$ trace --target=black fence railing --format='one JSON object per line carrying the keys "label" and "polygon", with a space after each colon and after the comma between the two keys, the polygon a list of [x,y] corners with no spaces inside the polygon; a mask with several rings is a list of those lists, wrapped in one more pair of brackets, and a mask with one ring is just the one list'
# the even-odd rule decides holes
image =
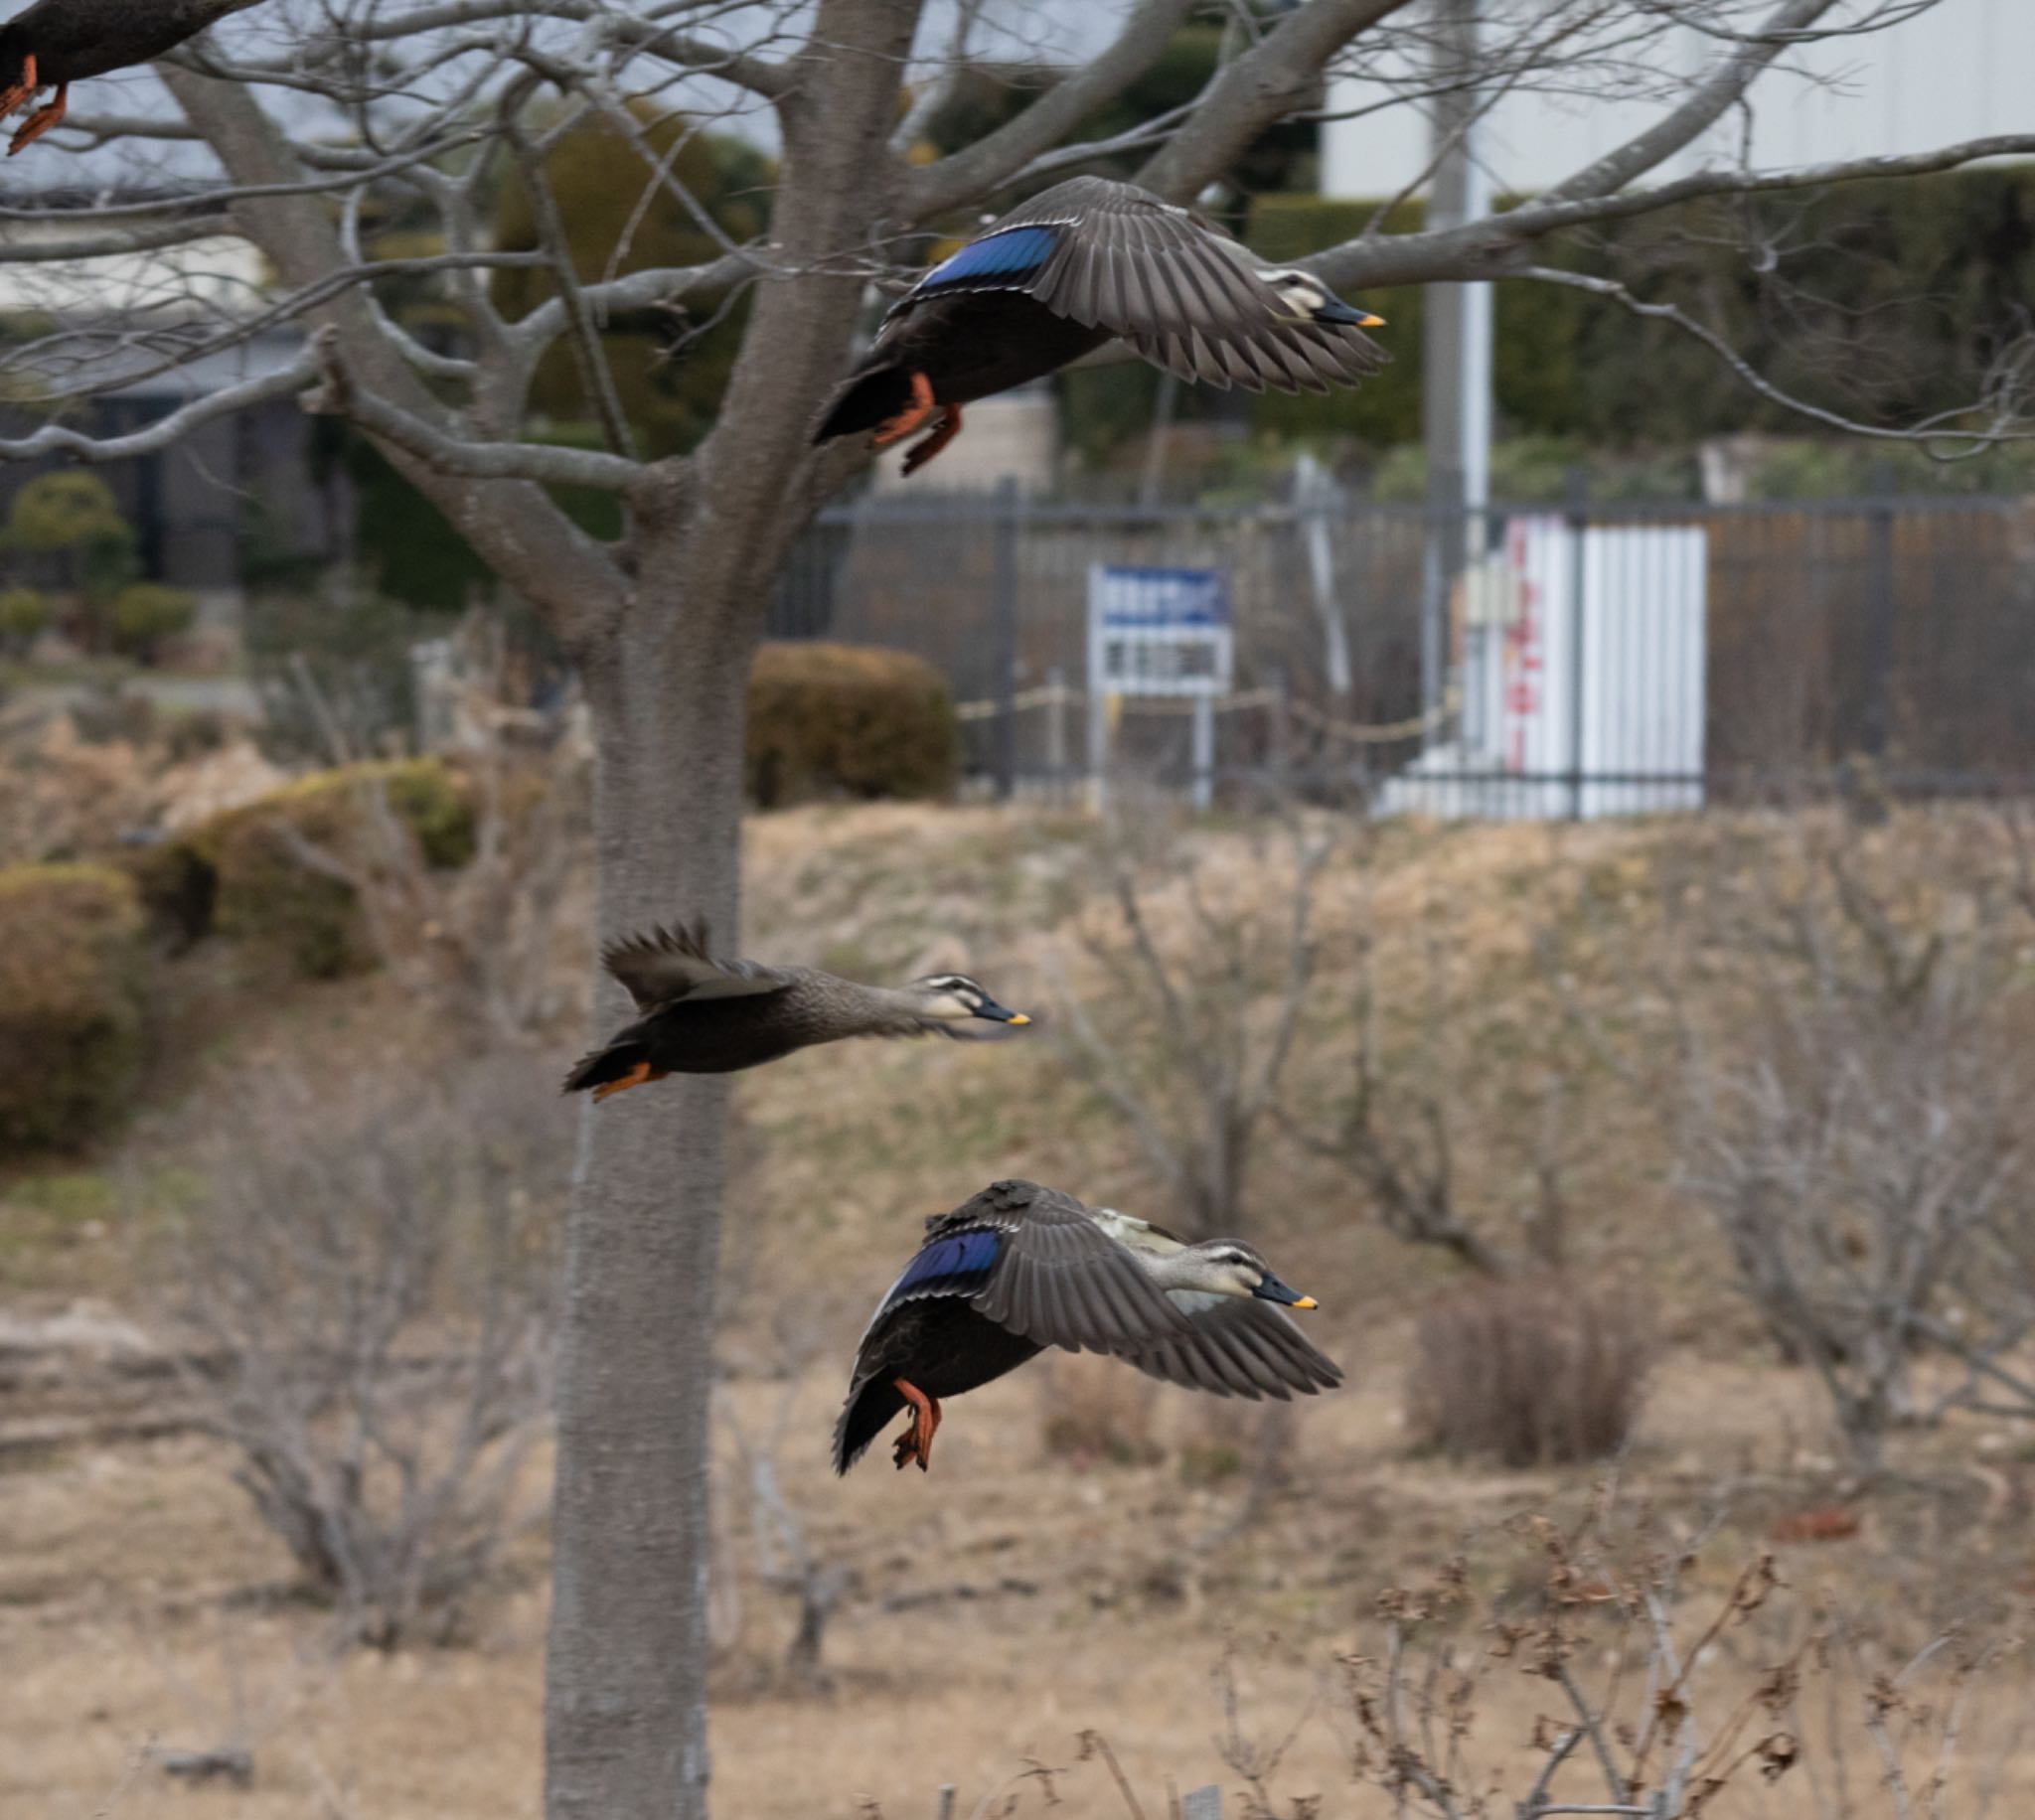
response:
{"label": "black fence railing", "polygon": [[[1380,808],[1494,817],[1595,816],[1682,809],[1827,788],[1832,779],[1884,790],[1971,795],[2035,777],[2035,499],[1888,499],[1723,507],[1682,504],[1496,507],[1470,516],[1390,505],[1141,507],[1032,502],[1003,495],[879,495],[823,515],[801,541],[774,606],[774,635],[889,645],[918,653],[948,676],[963,717],[971,775],[997,789],[1080,787],[1129,769],[1170,784],[1240,787],[1253,781],[1360,791]],[[1193,699],[1091,675],[1090,615],[1110,571],[1212,572],[1226,601],[1231,667],[1197,747]]]}

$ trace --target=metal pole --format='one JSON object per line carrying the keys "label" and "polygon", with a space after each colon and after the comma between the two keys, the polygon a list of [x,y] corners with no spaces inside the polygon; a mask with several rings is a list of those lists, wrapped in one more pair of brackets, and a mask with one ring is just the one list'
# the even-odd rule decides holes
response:
{"label": "metal pole", "polygon": [[1290,790],[1289,774],[1291,745],[1290,704],[1287,676],[1283,666],[1271,666],[1268,671],[1267,682],[1272,695],[1268,733],[1268,764],[1274,789],[1283,802]]}
{"label": "metal pole", "polygon": [[1196,812],[1204,812],[1211,807],[1214,753],[1214,698],[1205,692],[1194,696],[1192,723],[1192,801]]}
{"label": "metal pole", "polygon": [[[1439,743],[1442,731],[1436,710],[1448,693],[1446,617],[1454,583],[1467,564],[1483,556],[1484,514],[1488,502],[1492,368],[1492,296],[1488,283],[1428,286],[1424,300],[1424,429],[1431,514],[1424,579],[1422,650],[1423,708],[1433,716],[1423,738],[1424,747]],[[1436,0],[1437,74],[1443,85],[1433,110],[1436,163],[1426,222],[1433,230],[1462,226],[1489,213],[1489,182],[1478,159],[1476,124],[1480,98],[1468,82],[1478,66],[1480,0]]]}
{"label": "metal pole", "polygon": [[1108,708],[1105,690],[1104,632],[1100,622],[1098,594],[1100,570],[1092,566],[1089,573],[1087,694],[1088,705],[1087,762],[1091,811],[1100,816],[1106,808],[1108,750]]}
{"label": "metal pole", "polygon": [[998,705],[994,751],[994,768],[998,798],[1008,800],[1014,795],[1017,767],[1017,625],[1018,498],[1016,480],[1008,476],[996,486],[995,548],[993,588],[993,662]]}
{"label": "metal pole", "polygon": [[1056,666],[1048,669],[1046,681],[1046,766],[1056,786],[1062,782],[1067,765],[1065,711],[1066,707],[1066,692],[1063,670]]}
{"label": "metal pole", "polygon": [[1568,488],[1572,502],[1568,515],[1570,576],[1569,724],[1570,820],[1583,820],[1583,780],[1585,720],[1585,676],[1586,550],[1589,517],[1586,503],[1587,483],[1580,471],[1571,475]]}
{"label": "metal pole", "polygon": [[1890,494],[1891,478],[1884,469],[1876,469],[1873,479],[1874,498],[1869,517],[1864,707],[1861,730],[1862,751],[1875,762],[1884,760],[1890,740],[1895,622],[1894,553],[1895,511]]}

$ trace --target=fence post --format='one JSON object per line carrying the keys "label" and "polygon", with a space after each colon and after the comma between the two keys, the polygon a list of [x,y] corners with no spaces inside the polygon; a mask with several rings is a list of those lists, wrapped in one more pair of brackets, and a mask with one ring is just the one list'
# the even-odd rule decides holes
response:
{"label": "fence post", "polygon": [[936,1820],[953,1820],[957,1796],[957,1784],[942,1784],[938,1792],[938,1804]]}
{"label": "fence post", "polygon": [[1288,795],[1290,755],[1290,714],[1287,677],[1283,666],[1270,666],[1267,673],[1267,685],[1271,694],[1267,743],[1268,766],[1275,791],[1283,799]]}
{"label": "fence post", "polygon": [[1874,468],[1869,522],[1865,667],[1865,695],[1861,734],[1865,754],[1876,762],[1884,760],[1891,733],[1891,702],[1895,621],[1894,558],[1895,509],[1891,495],[1892,477],[1882,465]]}
{"label": "fence post", "polygon": [[1066,736],[1066,691],[1063,669],[1054,665],[1046,673],[1046,765],[1056,789],[1063,785],[1067,761]]}
{"label": "fence post", "polygon": [[997,795],[1007,801],[1014,795],[1017,767],[1017,651],[1018,495],[1016,479],[1008,476],[998,483],[995,498],[995,548],[992,607],[993,667],[998,707],[995,725],[994,762]]}
{"label": "fence post", "polygon": [[1585,743],[1585,672],[1586,547],[1589,525],[1587,476],[1578,468],[1568,475],[1571,579],[1570,626],[1569,727],[1570,821],[1583,820],[1583,770]]}
{"label": "fence post", "polygon": [[1181,1820],[1222,1820],[1222,1796],[1219,1787],[1211,1784],[1185,1792],[1181,1800]]}

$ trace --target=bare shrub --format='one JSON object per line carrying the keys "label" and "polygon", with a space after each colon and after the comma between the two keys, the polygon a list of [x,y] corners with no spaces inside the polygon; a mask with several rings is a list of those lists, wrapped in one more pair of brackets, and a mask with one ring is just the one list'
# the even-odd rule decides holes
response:
{"label": "bare shrub", "polygon": [[[450,679],[459,745],[453,766],[473,819],[473,854],[460,865],[436,864],[417,831],[393,804],[382,776],[365,766],[355,787],[360,836],[346,848],[313,840],[278,817],[273,835],[298,863],[349,888],[375,959],[414,992],[439,1004],[447,1017],[496,1040],[525,1041],[570,1007],[576,995],[561,988],[557,953],[561,913],[587,859],[590,769],[586,753],[557,724],[544,722],[504,701],[508,659],[498,631],[476,622],[461,641],[463,664]],[[304,669],[297,683],[339,763],[353,758],[339,720]]]}
{"label": "bare shrub", "polygon": [[1541,1275],[1477,1287],[1428,1309],[1419,1319],[1407,1393],[1408,1428],[1420,1442],[1453,1455],[1487,1454],[1514,1467],[1606,1457],[1624,1446],[1642,1407],[1652,1350],[1649,1320],[1629,1293]]}
{"label": "bare shrub", "polygon": [[1196,1236],[1239,1233],[1245,1228],[1245,1188],[1252,1149],[1292,1053],[1317,957],[1311,929],[1315,892],[1334,846],[1327,835],[1309,834],[1297,821],[1258,834],[1254,862],[1205,874],[1190,847],[1162,829],[1117,824],[1109,848],[1109,911],[1081,919],[1077,938],[1093,967],[1081,988],[1061,970],[1067,1051],[1093,1089],[1129,1123],[1152,1163],[1172,1188],[1188,1229]]}
{"label": "bare shrub", "polygon": [[1150,1464],[1162,1457],[1164,1451],[1154,1436],[1159,1383],[1119,1361],[1088,1355],[1053,1355],[1035,1375],[1040,1401],[1040,1440],[1048,1455],[1076,1463]]}
{"label": "bare shrub", "polygon": [[[2028,1038],[2035,1006],[2024,955],[2029,923],[1983,823],[1905,816],[1868,837],[1845,826],[1800,820],[1772,847],[1717,843],[1683,897],[1681,1181],[1712,1213],[1731,1248],[1742,1286],[1786,1351],[1819,1373],[1857,1467],[1877,1469],[1886,1432],[1898,1419],[1928,1419],[1955,1403],[2035,1417],[2035,1391],[2004,1359],[2035,1327],[2035,1220],[2027,1118],[2035,1083]],[[1932,1402],[1916,1390],[1911,1363],[1919,1346],[1946,1350],[1964,1366],[1963,1380]],[[1736,1017],[1718,1030],[1715,1002],[1737,983]],[[1707,1019],[1693,1010],[1699,988],[1712,1007]]]}
{"label": "bare shrub", "polygon": [[[855,1569],[814,1543],[806,1516],[783,1488],[778,1463],[799,1394],[802,1375],[819,1350],[819,1326],[773,1322],[774,1357],[769,1368],[783,1387],[768,1428],[757,1429],[736,1418],[723,1386],[718,1391],[724,1428],[741,1470],[749,1539],[758,1581],[796,1603],[797,1617],[782,1665],[791,1687],[806,1692],[826,1692],[833,1684],[823,1660],[827,1629],[838,1607],[859,1583]],[[714,1579],[726,1601],[736,1605],[735,1628],[739,1627],[739,1592],[725,1562]]]}
{"label": "bare shrub", "polygon": [[209,1428],[235,1448],[235,1478],[293,1558],[308,1590],[333,1603],[348,1634],[380,1647],[449,1633],[524,1518],[522,1469],[549,1415],[554,1235],[566,1188],[569,1129],[548,1081],[532,1069],[499,1067],[373,1082],[334,1093],[271,1072],[249,1087],[235,1131],[215,1148],[207,1196],[182,1224],[184,1315],[199,1336],[208,1367],[193,1375]]}
{"label": "bare shrub", "polygon": [[[1490,1556],[1451,1560],[1424,1582],[1380,1591],[1350,1647],[1326,1664],[1321,1686],[1298,1712],[1262,1713],[1249,1685],[1259,1650],[1230,1642],[1212,1672],[1217,1722],[1211,1741],[1230,1786],[1141,1794],[1095,1724],[1121,1717],[1095,1714],[1055,1759],[1030,1754],[976,1812],[1235,1815],[1238,1820],[1327,1820],[1328,1815],[1434,1820],[1548,1820],[1559,1814],[1672,1820],[1760,1813],[1815,1820],[1974,1820],[2020,1810],[2027,1797],[2025,1644],[2009,1611],[1896,1646],[1873,1615],[1832,1610],[1825,1588],[1797,1592],[1766,1554],[1733,1563],[1705,1561],[1670,1524],[1606,1538],[1599,1510],[1578,1521],[1539,1515],[1504,1527]],[[1338,1733],[1344,1767],[1327,1788],[1305,1784],[1296,1741],[1318,1720]]]}

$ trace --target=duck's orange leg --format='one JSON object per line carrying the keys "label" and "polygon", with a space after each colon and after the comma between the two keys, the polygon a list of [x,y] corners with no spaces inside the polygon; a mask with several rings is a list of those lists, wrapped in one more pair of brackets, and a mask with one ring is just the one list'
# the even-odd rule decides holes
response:
{"label": "duck's orange leg", "polygon": [[638,1063],[625,1075],[613,1081],[604,1083],[595,1088],[593,1096],[596,1102],[647,1082],[665,1078],[670,1071],[655,1068],[646,1060]]}
{"label": "duck's orange leg", "polygon": [[913,1409],[912,1423],[895,1441],[894,1454],[895,1465],[900,1469],[915,1459],[923,1472],[929,1468],[930,1448],[941,1418],[939,1403],[902,1378],[893,1378],[893,1385],[906,1399]]}
{"label": "duck's orange leg", "polygon": [[933,433],[915,445],[908,452],[902,466],[903,475],[909,476],[935,458],[962,429],[962,411],[960,405],[949,405],[944,408],[943,419]]}
{"label": "duck's orange leg", "polygon": [[37,58],[32,54],[24,55],[19,78],[12,84],[0,89],[0,118],[5,118],[32,99],[40,86]]}
{"label": "duck's orange leg", "polygon": [[911,400],[903,409],[878,426],[873,437],[874,447],[888,446],[912,434],[924,425],[938,407],[930,380],[924,373],[915,372],[910,375]]}
{"label": "duck's orange leg", "polygon": [[[9,146],[8,155],[13,156],[61,123],[66,115],[68,100],[68,84],[59,86],[53,99],[28,117],[15,134]],[[25,73],[34,60],[25,60]]]}

